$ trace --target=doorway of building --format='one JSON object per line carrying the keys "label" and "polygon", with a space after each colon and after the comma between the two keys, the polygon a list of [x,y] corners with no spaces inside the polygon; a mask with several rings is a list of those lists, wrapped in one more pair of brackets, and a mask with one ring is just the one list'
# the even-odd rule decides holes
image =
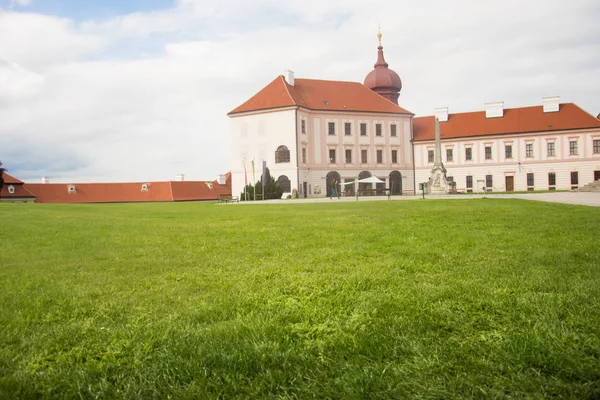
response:
{"label": "doorway of building", "polygon": [[402,177],[400,172],[398,171],[392,171],[389,175],[389,180],[391,195],[401,195],[402,193]]}
{"label": "doorway of building", "polygon": [[514,191],[514,176],[506,176],[505,179],[505,191],[510,192]]}
{"label": "doorway of building", "polygon": [[308,186],[307,182],[303,182],[303,192],[302,190],[303,194],[303,197],[306,198],[307,198],[308,190]]}
{"label": "doorway of building", "polygon": [[600,170],[596,170],[598,171],[594,171],[594,181],[599,180],[600,178]]}

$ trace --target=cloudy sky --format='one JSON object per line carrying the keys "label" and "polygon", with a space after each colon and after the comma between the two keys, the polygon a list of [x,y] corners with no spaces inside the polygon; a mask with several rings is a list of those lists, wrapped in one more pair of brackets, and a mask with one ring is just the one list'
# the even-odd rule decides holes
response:
{"label": "cloudy sky", "polygon": [[600,6],[599,0],[505,0],[498,2],[475,0],[303,0],[0,0],[0,159],[12,174],[29,182],[48,175],[55,182],[169,180],[183,172],[187,179],[213,179],[231,168],[228,111],[242,103],[286,69],[294,70],[297,77],[362,81],[376,61],[377,26],[381,24],[386,60],[404,81],[399,104],[418,115],[430,115],[435,107],[448,106],[452,112],[481,110],[485,102],[504,101],[506,108],[540,104],[543,96],[560,95],[562,102],[574,102],[593,115],[600,113]]}

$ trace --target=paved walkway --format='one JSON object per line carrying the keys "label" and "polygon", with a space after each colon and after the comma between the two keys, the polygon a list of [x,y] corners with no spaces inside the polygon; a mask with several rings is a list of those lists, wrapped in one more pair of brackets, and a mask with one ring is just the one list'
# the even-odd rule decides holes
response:
{"label": "paved walkway", "polygon": [[[555,193],[508,194],[494,194],[486,196],[482,194],[439,195],[425,195],[425,199],[453,199],[457,200],[464,199],[476,199],[485,197],[492,198],[509,198],[550,202],[600,207],[600,193],[596,192],[557,192]],[[329,197],[319,197],[318,198],[287,200],[274,200],[250,202],[240,202],[240,204],[254,205],[265,204],[289,204],[308,203],[331,202],[356,202],[356,197],[346,197],[329,199]],[[406,201],[423,199],[421,195],[417,196],[392,196],[391,201]],[[358,201],[386,201],[389,199],[385,196],[370,196],[366,197],[360,197]]]}

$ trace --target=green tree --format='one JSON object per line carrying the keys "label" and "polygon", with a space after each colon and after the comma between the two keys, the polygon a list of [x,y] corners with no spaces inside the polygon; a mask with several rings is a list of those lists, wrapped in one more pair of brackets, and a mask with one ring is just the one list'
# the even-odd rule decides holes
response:
{"label": "green tree", "polygon": [[[283,193],[283,191],[279,186],[275,180],[273,176],[272,177],[268,168],[266,170],[266,184],[264,188],[264,194],[263,199],[280,199]],[[257,193],[260,188],[261,194],[263,189],[262,176],[257,185]]]}
{"label": "green tree", "polygon": [[[283,191],[279,186],[270,172],[268,168],[266,170],[266,184],[263,188],[262,177],[256,182],[256,199],[280,199],[283,193]],[[240,199],[244,202],[244,199],[250,200],[254,200],[254,190],[255,186],[251,184],[247,184],[244,188],[240,195]]]}
{"label": "green tree", "polygon": [[239,197],[241,201],[255,200],[254,199],[254,185],[250,184],[249,184],[244,187]]}
{"label": "green tree", "polygon": [[[1,191],[1,190],[4,185],[4,180],[3,175],[5,171],[5,168],[2,167],[2,163],[0,160],[0,193]],[[0,196],[1,198],[1,193]]]}

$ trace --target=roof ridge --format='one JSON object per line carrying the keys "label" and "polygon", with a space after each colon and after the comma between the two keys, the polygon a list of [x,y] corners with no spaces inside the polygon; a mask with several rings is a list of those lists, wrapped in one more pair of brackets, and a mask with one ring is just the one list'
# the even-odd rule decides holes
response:
{"label": "roof ridge", "polygon": [[[542,103],[537,105],[531,105],[518,107],[504,108],[503,111],[518,110],[522,110],[526,109],[539,108],[543,107]],[[473,111],[449,112],[449,116],[456,115],[472,114],[481,113],[485,113],[485,109],[481,110]],[[596,119],[593,115],[584,110],[576,104],[572,102],[568,102],[564,103],[558,103],[561,105],[570,105],[574,106],[578,108],[582,111],[586,113],[593,118]],[[425,115],[423,116],[415,117],[416,119],[420,118],[424,118],[435,117],[435,115]]]}
{"label": "roof ridge", "polygon": [[[404,109],[404,108],[393,102],[387,98],[383,96],[380,95],[383,99],[395,106],[398,107],[411,114],[414,116],[415,114],[409,111]],[[366,85],[359,83],[360,84],[366,87],[370,90]],[[378,93],[374,92],[375,93],[379,95]]]}
{"label": "roof ridge", "polygon": [[288,84],[285,79],[283,75],[279,75],[279,78],[284,81],[283,82],[286,92],[290,98],[290,99],[294,104],[298,106],[299,105],[295,98],[291,95],[290,90],[289,92]]}
{"label": "roof ridge", "polygon": [[295,78],[295,80],[308,81],[330,82],[346,83],[362,85],[364,86],[363,84],[359,82],[342,80],[324,79],[302,78]]}
{"label": "roof ridge", "polygon": [[569,103],[567,104],[571,104],[576,107],[584,113],[588,115],[592,118],[597,121],[600,126],[600,121],[597,117],[592,114],[591,114],[576,104],[574,103]]}

